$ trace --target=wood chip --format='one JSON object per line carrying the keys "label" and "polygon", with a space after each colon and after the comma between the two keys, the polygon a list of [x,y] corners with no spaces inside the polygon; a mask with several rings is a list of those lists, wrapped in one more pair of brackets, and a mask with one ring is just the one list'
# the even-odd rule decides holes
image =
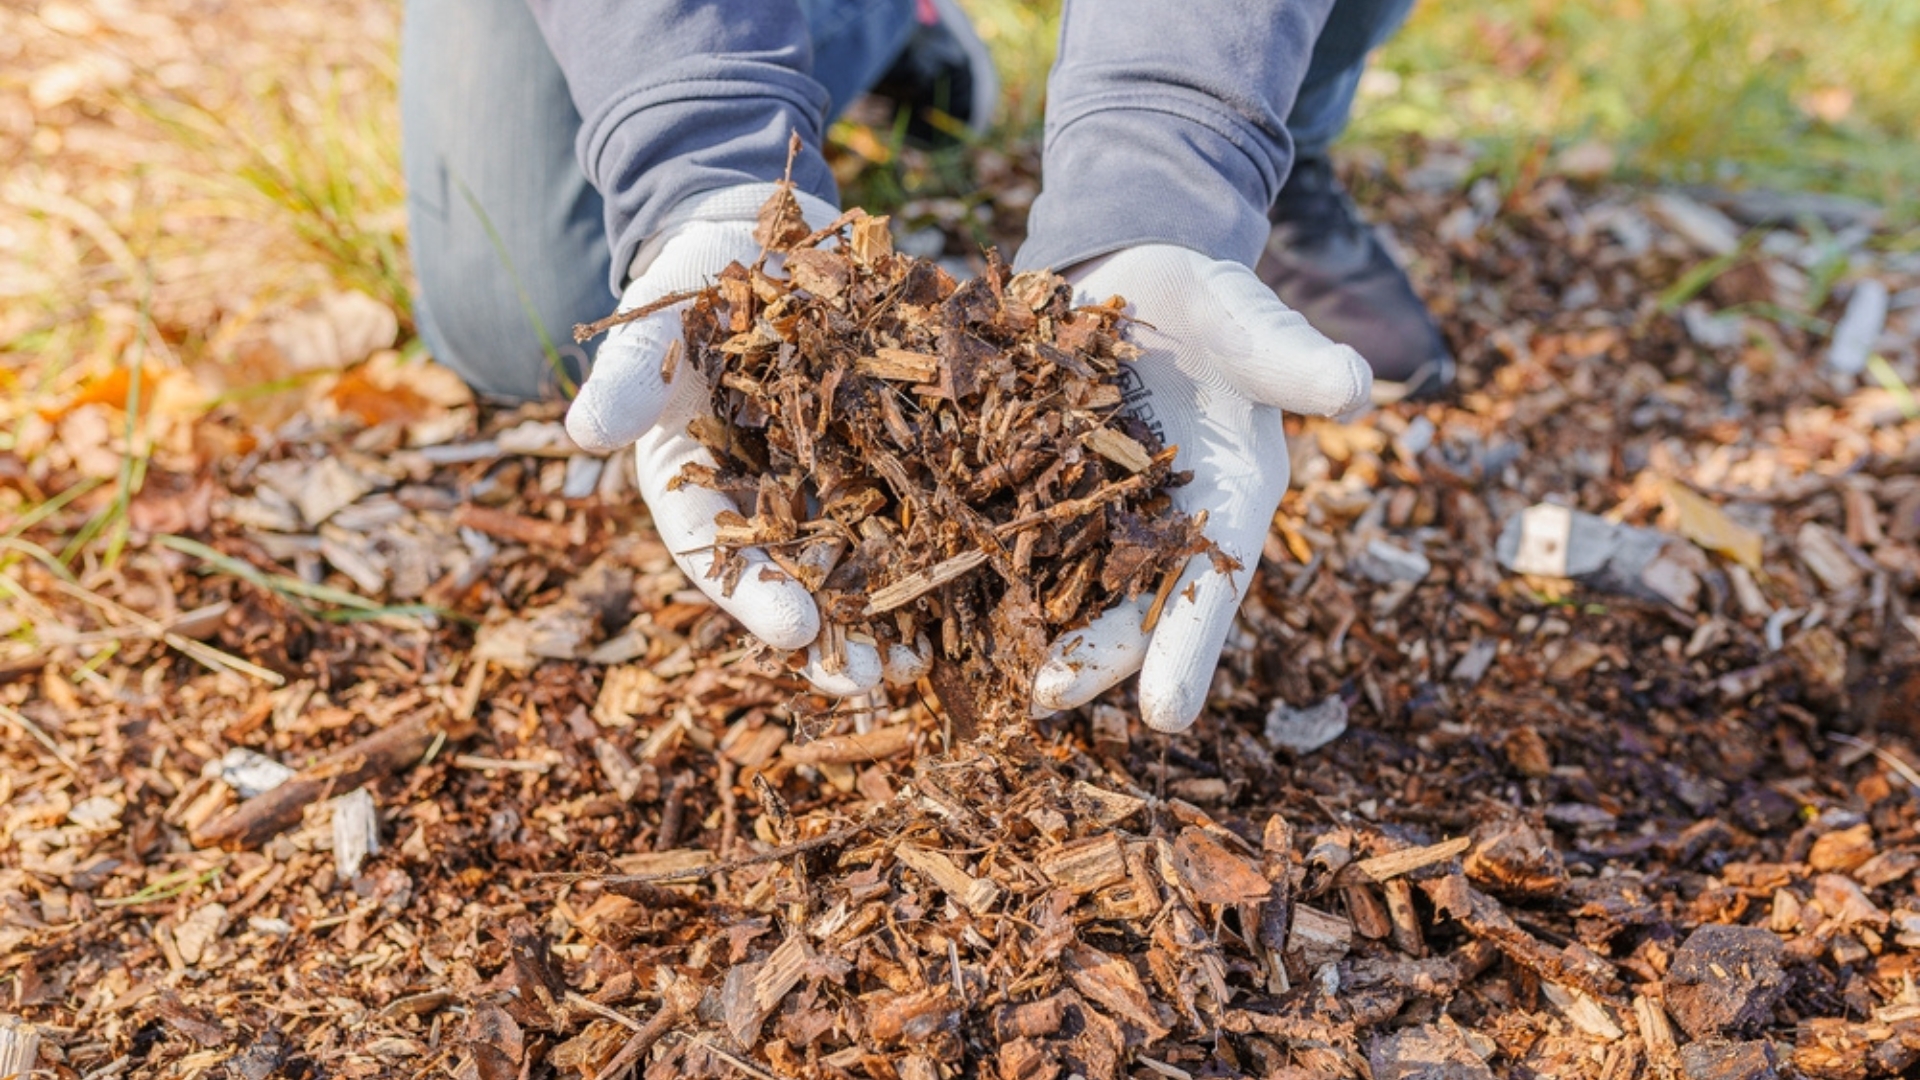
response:
{"label": "wood chip", "polygon": [[971,876],[946,856],[938,852],[924,850],[911,845],[902,845],[894,850],[895,857],[903,864],[915,870],[956,902],[976,915],[986,915],[1000,898],[1001,890],[991,880]]}
{"label": "wood chip", "polygon": [[1456,858],[1473,846],[1470,837],[1458,837],[1441,843],[1415,848],[1408,848],[1360,860],[1354,866],[1374,882],[1381,883]]}

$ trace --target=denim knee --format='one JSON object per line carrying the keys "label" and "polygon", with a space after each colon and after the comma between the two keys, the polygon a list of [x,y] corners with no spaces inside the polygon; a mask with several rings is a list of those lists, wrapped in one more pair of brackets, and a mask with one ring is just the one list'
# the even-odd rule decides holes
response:
{"label": "denim knee", "polygon": [[419,285],[415,320],[434,355],[483,393],[516,400],[546,396],[583,375],[587,357],[571,340],[572,324],[606,315],[615,304],[607,288],[608,253],[599,198],[576,163],[573,142],[580,123],[560,71],[523,0],[409,0],[402,36],[401,100],[403,165],[408,189],[409,244]]}

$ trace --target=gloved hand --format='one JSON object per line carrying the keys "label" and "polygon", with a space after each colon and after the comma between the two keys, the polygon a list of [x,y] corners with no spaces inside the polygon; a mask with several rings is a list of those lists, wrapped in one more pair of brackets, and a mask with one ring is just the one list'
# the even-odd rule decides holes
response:
{"label": "gloved hand", "polygon": [[1290,473],[1281,411],[1336,416],[1369,400],[1371,369],[1354,349],[1333,343],[1275,297],[1247,267],[1172,245],[1143,245],[1091,260],[1068,273],[1081,302],[1097,302],[1118,295],[1129,301],[1136,343],[1144,354],[1122,369],[1138,380],[1127,388],[1128,405],[1177,450],[1175,469],[1193,471],[1192,482],[1171,492],[1174,505],[1189,515],[1208,514],[1204,533],[1241,566],[1230,575],[1217,571],[1207,555],[1192,558],[1150,632],[1142,629],[1151,596],[1112,609],[1083,628],[1061,635],[1035,679],[1032,702],[1040,710],[1076,708],[1138,670],[1142,718],[1157,731],[1178,732],[1192,725],[1205,701],[1226,633],[1248,588]]}
{"label": "gloved hand", "polygon": [[[895,647],[884,663],[876,647],[855,641],[846,644],[844,669],[828,672],[814,643],[822,623],[811,594],[759,550],[746,551],[747,567],[729,596],[723,594],[720,581],[708,575],[714,561],[715,517],[721,510],[749,510],[726,494],[692,484],[668,488],[686,462],[715,465],[712,455],[687,432],[692,420],[711,411],[710,387],[689,362],[676,363],[670,384],[662,373],[669,347],[683,338],[682,303],[614,328],[598,350],[593,367],[565,417],[569,434],[583,449],[603,452],[634,445],[639,489],[662,539],[689,580],[763,642],[779,650],[809,649],[803,674],[825,693],[845,696],[873,689],[884,679],[911,681],[923,668],[912,651]],[[750,266],[762,250],[753,237],[756,217],[775,185],[756,183],[710,192],[676,209],[635,258],[619,310],[638,308],[671,294],[703,288],[733,261]],[[834,206],[808,194],[795,192],[810,227],[822,228],[838,215]]]}

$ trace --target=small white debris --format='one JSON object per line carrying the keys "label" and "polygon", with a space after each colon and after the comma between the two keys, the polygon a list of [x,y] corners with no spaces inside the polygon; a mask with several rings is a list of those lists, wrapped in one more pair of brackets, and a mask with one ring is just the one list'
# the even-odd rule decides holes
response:
{"label": "small white debris", "polygon": [[1502,554],[1501,558],[1514,573],[1553,577],[1567,577],[1571,571],[1570,552],[1574,516],[1568,507],[1542,503],[1521,511],[1518,521],[1519,530],[1515,550],[1510,557]]}
{"label": "small white debris", "polygon": [[254,932],[266,935],[284,937],[294,932],[294,926],[282,918],[272,917],[251,916],[247,922],[248,928]]}
{"label": "small white debris", "polygon": [[35,1074],[40,1038],[37,1028],[18,1017],[0,1014],[0,1077],[27,1077]]}
{"label": "small white debris", "polygon": [[1414,418],[1396,438],[1396,447],[1408,458],[1416,458],[1433,444],[1437,431],[1434,423],[1422,414]]}
{"label": "small white debris", "polygon": [[1763,637],[1769,652],[1779,652],[1784,646],[1784,635],[1787,627],[1801,618],[1804,613],[1791,608],[1781,608],[1771,613],[1764,622]]}
{"label": "small white debris", "polygon": [[250,798],[276,788],[296,774],[295,770],[267,756],[247,748],[232,748],[218,760],[217,767],[220,778],[242,798]]}
{"label": "small white debris", "polygon": [[1489,638],[1481,638],[1472,643],[1450,673],[1451,680],[1471,685],[1477,684],[1484,676],[1498,655],[1499,641]]}
{"label": "small white debris", "polygon": [[551,457],[565,457],[578,453],[579,449],[567,434],[563,423],[556,421],[534,421],[530,420],[499,433],[494,441],[501,453]]}
{"label": "small white debris", "polygon": [[1268,743],[1302,755],[1312,753],[1337,739],[1348,728],[1349,710],[1343,697],[1334,695],[1306,709],[1295,709],[1284,701],[1276,701],[1267,715],[1264,732]]}
{"label": "small white debris", "polygon": [[1495,544],[1499,563],[1513,573],[1569,578],[1598,589],[1639,598],[1663,600],[1685,609],[1691,607],[1700,587],[1699,574],[1704,568],[1704,556],[1688,542],[1663,532],[1611,522],[1598,516],[1543,502],[1510,516]]}
{"label": "small white debris", "polygon": [[1372,581],[1382,584],[1401,582],[1416,583],[1425,579],[1432,571],[1431,561],[1422,553],[1403,549],[1384,540],[1376,538],[1370,541],[1353,562],[1354,569]]}
{"label": "small white debris", "polygon": [[607,458],[584,454],[577,454],[568,458],[562,489],[562,498],[569,500],[583,499],[593,494],[598,485],[602,471],[606,466]]}
{"label": "small white debris", "polygon": [[332,820],[333,848],[337,878],[345,882],[357,876],[365,858],[379,850],[377,813],[371,794],[363,787],[335,800]]}
{"label": "small white debris", "polygon": [[217,901],[205,905],[196,910],[175,928],[173,932],[175,943],[183,960],[189,965],[199,966],[208,953],[209,948],[224,930],[228,909]]}
{"label": "small white debris", "polygon": [[1727,349],[1739,346],[1745,338],[1745,320],[1738,314],[1712,313],[1703,303],[1693,302],[1685,305],[1681,312],[1682,323],[1695,344],[1707,349]]}
{"label": "small white debris", "polygon": [[421,458],[433,465],[453,465],[485,460],[501,456],[504,450],[495,439],[476,442],[421,447],[419,451]]}
{"label": "small white debris", "polygon": [[122,807],[118,802],[108,796],[92,796],[77,803],[68,811],[67,818],[71,823],[96,832],[111,832],[118,829]]}
{"label": "small white debris", "polygon": [[1611,1042],[1624,1038],[1624,1033],[1605,1006],[1584,992],[1544,981],[1541,986],[1547,999],[1568,1018],[1577,1029],[1588,1035],[1606,1042]]}
{"label": "small white debris", "polygon": [[1603,205],[1590,212],[1589,217],[1596,225],[1604,226],[1623,249],[1626,255],[1636,258],[1645,253],[1652,247],[1654,237],[1652,223],[1646,216],[1629,207]]}
{"label": "small white debris", "polygon": [[1592,833],[1615,828],[1618,823],[1617,816],[1602,808],[1579,803],[1562,803],[1546,806],[1541,814],[1549,824],[1582,833]]}
{"label": "small white debris", "polygon": [[1661,193],[1650,198],[1646,206],[1660,222],[1691,245],[1708,255],[1719,256],[1730,255],[1738,249],[1741,231],[1734,221],[1721,212],[1685,196],[1674,193]]}
{"label": "small white debris", "polygon": [[1843,315],[1835,327],[1828,356],[1828,365],[1836,371],[1847,374],[1857,374],[1865,369],[1876,342],[1885,328],[1889,305],[1889,293],[1887,287],[1877,279],[1867,278],[1856,284]]}

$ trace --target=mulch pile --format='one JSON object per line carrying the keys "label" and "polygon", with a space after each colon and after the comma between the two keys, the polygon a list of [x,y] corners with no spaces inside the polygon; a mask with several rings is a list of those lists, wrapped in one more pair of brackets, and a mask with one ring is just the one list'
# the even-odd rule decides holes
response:
{"label": "mulch pile", "polygon": [[1123,337],[1123,298],[1075,307],[1070,284],[1048,271],[1013,274],[991,250],[983,273],[961,285],[938,264],[894,251],[888,220],[853,208],[819,231],[809,230],[789,184],[781,183],[762,207],[754,234],[763,251],[752,267],[732,263],[704,290],[669,297],[576,331],[579,338],[680,302],[686,333],[664,360],[671,369],[683,353],[710,393],[713,413],[690,426],[716,464],[688,463],[672,481],[727,493],[742,507],[719,514],[712,574],[729,596],[757,551],[813,594],[823,617],[818,652],[828,675],[846,670],[848,642],[930,656],[930,679],[962,732],[1018,721],[1027,714],[1022,702],[1055,637],[1146,591],[1155,598],[1142,622],[1151,630],[1190,556],[1211,553],[1224,573],[1239,567],[1207,543],[1201,521],[1171,507],[1166,491],[1191,479],[1172,470],[1174,452],[1124,407],[1121,367],[1139,354]]}
{"label": "mulch pile", "polygon": [[[117,565],[66,582],[31,557],[1,570],[15,624],[0,657],[6,828],[0,844],[0,1006],[37,1026],[41,1067],[58,1076],[572,1076],[1053,1077],[1895,1076],[1920,1062],[1920,831],[1916,831],[1920,430],[1911,398],[1827,355],[1830,323],[1882,285],[1876,354],[1897,371],[1920,361],[1920,267],[1851,205],[1587,190],[1551,178],[1505,193],[1436,149],[1415,168],[1355,176],[1429,287],[1466,371],[1449,404],[1393,406],[1351,425],[1294,422],[1294,481],[1198,726],[1169,740],[1139,726],[1124,688],[1088,710],[949,744],[944,717],[911,689],[835,707],[755,649],[676,570],[633,498],[627,458],[595,459],[566,446],[552,409],[502,413],[419,398],[405,415],[371,409],[392,373],[348,372],[320,403],[202,473],[156,470],[135,508],[143,532]],[[1499,537],[1546,500],[1656,533],[1663,545],[1624,592],[1503,564]],[[49,540],[101,507],[84,499],[24,533]]]}

